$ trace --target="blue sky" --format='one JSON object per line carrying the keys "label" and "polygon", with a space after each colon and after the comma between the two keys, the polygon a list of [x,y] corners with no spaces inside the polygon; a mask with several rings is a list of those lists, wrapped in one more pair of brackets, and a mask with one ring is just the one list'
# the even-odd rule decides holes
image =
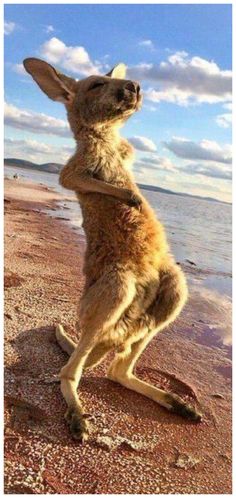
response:
{"label": "blue sky", "polygon": [[124,62],[128,67],[128,77],[140,80],[144,95],[143,109],[129,120],[121,133],[131,140],[136,149],[136,160],[134,171],[137,181],[153,184],[179,191],[218,198],[228,202],[231,198],[231,5],[179,5],[25,5],[5,5],[5,157],[19,157],[41,163],[51,161],[64,163],[73,151],[74,143],[67,129],[65,110],[61,104],[50,101],[38,88],[24,71],[21,61],[28,56],[37,56],[53,64],[62,71],[77,78],[83,78],[95,72],[102,74],[119,62]]}

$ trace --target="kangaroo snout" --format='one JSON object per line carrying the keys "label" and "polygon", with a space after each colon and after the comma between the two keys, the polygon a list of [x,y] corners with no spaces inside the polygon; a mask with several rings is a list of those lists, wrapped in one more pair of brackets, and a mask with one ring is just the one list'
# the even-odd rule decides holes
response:
{"label": "kangaroo snout", "polygon": [[125,103],[134,105],[141,100],[140,90],[140,86],[137,82],[128,80],[129,81],[125,81],[123,85],[117,91],[117,98],[118,102],[122,102],[123,101]]}
{"label": "kangaroo snout", "polygon": [[139,94],[140,90],[140,85],[136,82],[132,81],[128,81],[125,85],[125,89],[136,94]]}

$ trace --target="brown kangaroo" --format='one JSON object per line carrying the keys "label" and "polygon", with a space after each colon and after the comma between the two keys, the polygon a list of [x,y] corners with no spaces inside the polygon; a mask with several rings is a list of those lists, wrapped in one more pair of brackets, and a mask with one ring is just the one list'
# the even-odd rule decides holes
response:
{"label": "brown kangaroo", "polygon": [[142,100],[139,83],[125,79],[126,67],[121,63],[104,76],[93,76],[77,81],[60,73],[46,62],[35,58],[26,58],[23,63],[26,69],[47,96],[65,105],[70,126],[77,144],[77,150],[60,173],[61,186],[76,192],[83,213],[83,226],[87,241],[84,269],[86,282],[78,313],[81,334],[77,345],[68,337],[61,325],[56,328],[57,342],[70,356],[68,363],[62,369],[60,375],[62,392],[68,406],[65,417],[70,427],[73,437],[83,441],[88,438],[88,422],[77,394],[77,389],[83,369],[95,367],[112,348],[116,353],[108,371],[108,378],[152,399],[169,410],[194,420],[200,420],[201,416],[195,409],[184,402],[176,395],[161,390],[137,378],[133,373],[136,362],[146,346],[156,333],[174,321],[188,298],[186,281],[183,273],[170,254],[163,227],[139,190],[129,169],[133,159],[133,147],[119,135],[119,129],[129,117],[140,108]]}

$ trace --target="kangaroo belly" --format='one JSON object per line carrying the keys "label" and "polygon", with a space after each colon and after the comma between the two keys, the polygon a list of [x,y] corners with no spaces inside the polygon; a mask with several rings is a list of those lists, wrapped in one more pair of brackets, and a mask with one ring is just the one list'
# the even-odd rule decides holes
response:
{"label": "kangaroo belly", "polygon": [[137,275],[142,274],[148,267],[158,267],[161,257],[168,252],[168,248],[163,228],[160,222],[156,220],[155,215],[147,202],[143,199],[142,211],[130,207],[119,201],[99,194],[94,194],[81,203],[83,215],[83,227],[86,233],[87,245],[87,249],[85,259],[85,273],[94,277],[98,272],[103,273],[107,266],[119,264],[129,267]]}

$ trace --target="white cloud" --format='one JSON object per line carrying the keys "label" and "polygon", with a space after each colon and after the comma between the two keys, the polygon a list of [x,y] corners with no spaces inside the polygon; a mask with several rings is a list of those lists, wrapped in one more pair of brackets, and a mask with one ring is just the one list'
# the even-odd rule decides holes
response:
{"label": "white cloud", "polygon": [[[214,197],[224,201],[231,202],[231,189],[230,174],[221,174],[217,175],[217,171],[212,171],[215,165],[213,163],[209,163],[209,173],[207,170],[199,172],[196,167],[195,172],[192,164],[183,168],[179,166],[173,171],[166,171],[165,168],[159,167],[156,168],[150,167],[150,164],[141,162],[142,160],[135,163],[134,168],[135,177],[137,182],[152,185],[156,185],[177,192],[184,192],[204,196]],[[193,168],[189,170],[190,166]]]}
{"label": "white cloud", "polygon": [[39,113],[23,109],[20,109],[15,106],[11,104],[5,103],[4,115],[5,117],[5,124],[14,128],[20,129],[28,131],[32,133],[36,133],[54,135],[66,137],[70,137],[71,133],[69,129],[69,126],[66,121],[49,116],[42,113]]}
{"label": "white cloud", "polygon": [[191,95],[186,96],[186,92],[181,90],[177,88],[174,88],[161,91],[158,91],[152,88],[150,88],[144,92],[146,99],[152,102],[157,104],[163,101],[170,103],[176,104],[182,106],[188,106],[189,104],[189,96]]}
{"label": "white cloud", "polygon": [[176,167],[169,158],[165,157],[157,156],[155,154],[155,157],[144,157],[134,163],[138,166],[141,166],[141,168],[145,168],[148,167],[148,169],[152,169],[157,171],[160,170],[169,171],[174,172],[172,171],[177,171]]}
{"label": "white cloud", "polygon": [[207,177],[212,178],[227,180],[231,180],[232,178],[232,172],[231,168],[222,166],[222,164],[214,163],[206,163],[208,162],[198,163],[193,162],[189,164],[180,169],[188,174],[195,175],[199,175]]}
{"label": "white cloud", "polygon": [[156,86],[146,91],[146,98],[153,102],[167,101],[181,105],[186,105],[200,103],[215,103],[224,102],[230,100],[232,91],[232,72],[228,70],[221,70],[215,62],[204,59],[197,56],[190,58],[186,52],[176,52],[168,57],[167,61],[161,62],[159,65],[155,64],[139,64],[129,69],[129,77],[152,82]]}
{"label": "white cloud", "polygon": [[232,126],[232,102],[228,102],[224,104],[223,103],[223,108],[228,111],[231,111],[229,112],[224,112],[216,117],[216,122],[218,125],[219,126],[224,128],[228,128]]}
{"label": "white cloud", "polygon": [[129,138],[130,143],[137,149],[139,150],[151,152],[156,152],[157,149],[156,146],[152,140],[142,136],[135,136]]}
{"label": "white cloud", "polygon": [[227,110],[232,112],[232,102],[227,102],[229,103],[225,103],[223,106],[223,108]]}
{"label": "white cloud", "polygon": [[7,35],[11,34],[16,28],[16,23],[9,21],[4,21],[4,34]]}
{"label": "white cloud", "polygon": [[41,56],[46,59],[49,63],[56,64],[70,72],[76,73],[84,76],[88,76],[92,74],[98,74],[100,69],[100,65],[98,61],[94,62],[90,59],[89,55],[85,48],[81,46],[73,46],[75,47],[68,46],[62,41],[55,37],[53,37],[42,45],[40,51]]}
{"label": "white cloud", "polygon": [[154,49],[154,45],[152,41],[149,39],[144,39],[146,40],[142,40],[139,42],[139,46],[141,46],[146,47],[150,49]]}
{"label": "white cloud", "polygon": [[157,111],[157,107],[152,105],[147,104],[143,104],[142,107],[142,108],[148,110],[146,111],[155,112]]}
{"label": "white cloud", "polygon": [[216,122],[220,127],[227,128],[231,127],[232,123],[232,113],[223,113],[225,114],[218,115],[216,119]]}
{"label": "white cloud", "polygon": [[182,137],[173,137],[169,142],[163,142],[166,148],[172,152],[177,156],[181,158],[195,160],[200,160],[213,161],[227,164],[231,164],[232,158],[232,150],[230,145],[225,145],[221,147],[217,142],[206,140],[202,140],[201,142],[197,143]]}
{"label": "white cloud", "polygon": [[[201,161],[203,162],[190,161],[186,165],[186,161],[180,165],[174,164],[169,158],[165,157],[158,156],[150,157],[144,157],[139,160],[135,162],[135,167],[137,172],[153,171],[160,172],[160,171],[172,173],[177,173],[179,177],[182,173],[193,176],[194,175],[199,175],[210,178],[220,179],[227,180],[231,180],[232,176],[232,170],[230,165],[226,164],[219,163],[211,161]],[[171,180],[172,182],[176,175],[175,175]]]}
{"label": "white cloud", "polygon": [[55,31],[55,28],[51,25],[46,25],[45,28],[45,30],[47,34],[51,33]]}
{"label": "white cloud", "polygon": [[7,151],[9,150],[12,154],[14,151],[14,154],[23,148],[24,152],[28,154],[33,152],[39,154],[47,154],[52,152],[52,148],[50,145],[35,141],[36,140],[23,140],[25,139],[19,140],[10,138],[6,138],[4,141],[5,147]]}
{"label": "white cloud", "polygon": [[28,74],[25,69],[22,63],[15,63],[17,64],[12,64],[11,66],[13,71],[17,73],[18,74],[26,76],[28,76]]}
{"label": "white cloud", "polygon": [[10,158],[16,158],[34,161],[37,163],[56,162],[63,163],[67,161],[74,151],[74,146],[62,146],[62,147],[44,143],[29,139],[18,139],[6,138],[4,141],[4,156]]}

